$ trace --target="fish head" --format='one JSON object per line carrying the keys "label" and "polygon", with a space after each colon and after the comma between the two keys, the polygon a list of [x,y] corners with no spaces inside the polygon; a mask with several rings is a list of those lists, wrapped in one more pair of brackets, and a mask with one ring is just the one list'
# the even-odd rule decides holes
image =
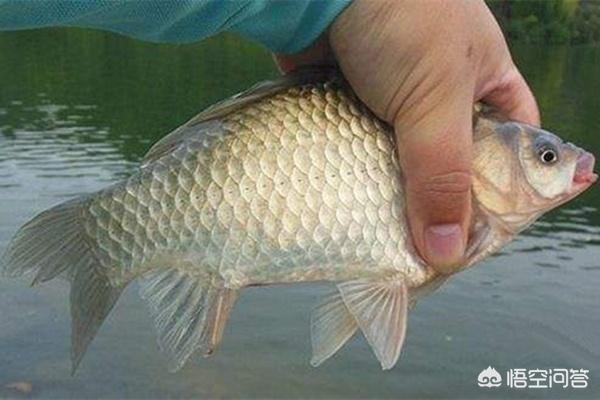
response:
{"label": "fish head", "polygon": [[544,213],[574,198],[591,186],[599,178],[594,172],[595,159],[592,154],[570,143],[565,142],[557,136],[542,129],[529,125],[505,120],[481,117],[475,124],[474,135],[474,182],[473,189],[476,202],[488,214],[499,220],[508,231],[515,234],[524,229]]}
{"label": "fish head", "polygon": [[537,198],[538,202],[547,203],[547,209],[553,208],[578,195],[592,185],[597,180],[598,175],[594,173],[594,166],[595,160],[594,155],[572,144],[562,141],[558,136],[540,129],[522,125],[522,133],[519,137],[519,159],[523,173],[524,179],[533,190],[533,195]]}

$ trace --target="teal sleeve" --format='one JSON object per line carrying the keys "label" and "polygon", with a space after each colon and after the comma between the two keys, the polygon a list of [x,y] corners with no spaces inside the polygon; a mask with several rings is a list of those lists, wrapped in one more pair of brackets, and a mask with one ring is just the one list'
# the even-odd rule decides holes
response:
{"label": "teal sleeve", "polygon": [[196,41],[224,31],[232,31],[259,42],[274,52],[294,53],[308,46],[324,31],[351,0],[121,0],[0,0],[0,30],[17,30],[57,26],[94,28],[106,30],[148,41],[181,43]]}

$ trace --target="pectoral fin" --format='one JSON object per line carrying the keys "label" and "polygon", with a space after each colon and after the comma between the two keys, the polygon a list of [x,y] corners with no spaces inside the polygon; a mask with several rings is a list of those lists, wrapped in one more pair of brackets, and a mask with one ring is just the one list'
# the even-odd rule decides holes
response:
{"label": "pectoral fin", "polygon": [[345,305],[358,324],[384,370],[393,368],[399,356],[405,338],[408,307],[408,300],[407,289],[404,279],[384,280],[386,281],[357,280],[337,284]]}
{"label": "pectoral fin", "polygon": [[322,303],[315,308],[311,317],[311,339],[313,356],[312,354],[311,365],[315,367],[322,363],[337,352],[354,334],[357,330],[358,326],[354,317],[349,311],[344,302],[340,293],[337,291],[324,298]]}

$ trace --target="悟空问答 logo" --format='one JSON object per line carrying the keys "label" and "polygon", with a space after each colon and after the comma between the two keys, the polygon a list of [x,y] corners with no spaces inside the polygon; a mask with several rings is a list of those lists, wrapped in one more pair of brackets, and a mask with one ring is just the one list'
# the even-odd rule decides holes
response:
{"label": "\u609f\u7a7a\u95ee\u7b54 logo", "polygon": [[495,369],[490,366],[479,373],[477,381],[480,387],[489,387],[487,388],[495,387],[499,387],[502,383],[502,376]]}

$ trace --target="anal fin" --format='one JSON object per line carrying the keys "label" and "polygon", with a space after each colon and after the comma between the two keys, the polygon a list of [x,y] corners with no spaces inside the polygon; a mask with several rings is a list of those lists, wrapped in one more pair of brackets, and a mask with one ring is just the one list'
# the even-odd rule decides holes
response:
{"label": "anal fin", "polygon": [[169,370],[173,372],[181,368],[189,357],[196,349],[200,348],[204,355],[210,355],[220,342],[227,319],[237,297],[237,291],[225,287],[216,279],[212,279],[209,275],[201,276],[195,276],[176,269],[173,269],[153,274],[142,281],[141,296],[148,301],[158,332],[158,344],[162,351],[166,353],[169,360]]}
{"label": "anal fin", "polygon": [[208,307],[208,311],[205,322],[203,326],[200,342],[200,347],[205,357],[211,356],[218,346],[222,338],[223,333],[231,311],[238,296],[238,291],[222,287],[213,289],[217,292],[211,296],[211,301]]}

